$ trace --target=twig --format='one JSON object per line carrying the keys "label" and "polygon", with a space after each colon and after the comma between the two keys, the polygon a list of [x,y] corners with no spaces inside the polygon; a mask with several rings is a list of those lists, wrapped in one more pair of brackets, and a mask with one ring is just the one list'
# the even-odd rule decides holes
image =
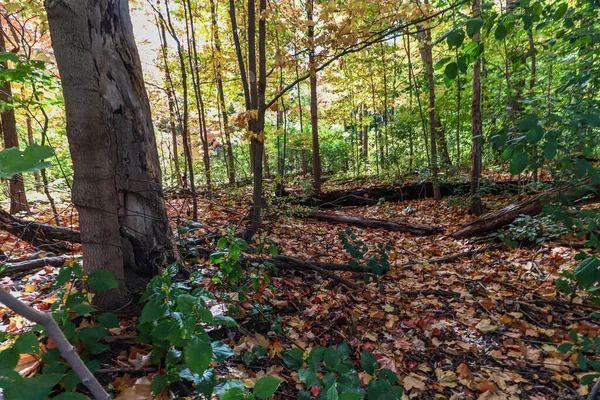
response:
{"label": "twig", "polygon": [[287,256],[283,256],[281,255],[276,258],[286,261],[290,262],[292,265],[296,265],[311,269],[320,273],[345,285],[346,286],[356,290],[360,287],[357,285],[333,273],[310,262],[301,261]]}
{"label": "twig", "polygon": [[43,326],[49,337],[54,341],[62,356],[81,380],[81,381],[90,391],[95,398],[99,400],[110,400],[109,395],[83,362],[73,347],[69,342],[55,321],[50,313],[39,311],[28,306],[26,304],[12,296],[9,292],[0,287],[0,302],[15,312],[21,315],[27,319]]}

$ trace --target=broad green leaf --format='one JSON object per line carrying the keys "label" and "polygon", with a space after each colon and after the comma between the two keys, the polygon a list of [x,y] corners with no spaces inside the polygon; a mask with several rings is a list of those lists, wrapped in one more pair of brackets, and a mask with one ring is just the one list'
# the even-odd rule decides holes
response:
{"label": "broad green leaf", "polygon": [[226,359],[235,355],[233,351],[229,346],[224,343],[220,341],[215,341],[211,343],[212,351],[212,361],[222,361]]}
{"label": "broad green leaf", "polygon": [[98,321],[104,328],[109,329],[114,328],[118,328],[120,325],[118,317],[115,314],[111,313],[103,313],[97,316]]}
{"label": "broad green leaf", "polygon": [[168,311],[168,306],[161,301],[152,301],[145,305],[139,320],[139,323],[144,324],[142,323],[157,321],[162,317],[166,315]]}
{"label": "broad green leaf", "polygon": [[27,333],[19,336],[13,345],[13,349],[20,354],[37,354],[40,348],[39,345],[39,340],[37,336],[31,332]]}
{"label": "broad green leaf", "polygon": [[504,24],[500,23],[496,29],[494,35],[496,40],[502,40],[506,37],[508,32],[506,26],[505,28]]}
{"label": "broad green leaf", "polygon": [[151,387],[153,395],[157,395],[162,392],[167,388],[168,384],[168,380],[166,376],[160,374],[156,374],[153,378],[151,383]]}
{"label": "broad green leaf", "polygon": [[44,374],[32,378],[28,378],[18,382],[14,382],[6,388],[4,390],[4,400],[21,400],[25,399],[30,400],[45,400],[49,395],[52,389],[61,379],[64,376],[60,374]]}
{"label": "broad green leaf", "polygon": [[270,397],[275,393],[282,381],[282,380],[269,376],[264,376],[258,380],[255,384],[253,394],[257,397],[262,399],[266,399]]}
{"label": "broad green leaf", "polygon": [[184,359],[190,369],[197,374],[202,374],[209,367],[212,357],[212,348],[211,343],[202,340],[196,337],[193,337],[184,349]]}
{"label": "broad green leaf", "polygon": [[294,348],[287,351],[282,352],[283,360],[286,365],[292,369],[296,370],[300,369],[303,365],[303,350],[299,348]]}
{"label": "broad green leaf", "polygon": [[529,159],[527,153],[515,153],[512,157],[510,165],[510,173],[513,175],[517,175],[525,170],[529,163]]}
{"label": "broad green leaf", "polygon": [[88,277],[88,282],[91,289],[95,291],[104,291],[112,289],[117,289],[118,285],[115,279],[111,273],[107,270],[103,269],[92,272]]}
{"label": "broad green leaf", "polygon": [[456,62],[452,62],[448,64],[447,63],[444,73],[447,78],[451,80],[457,79],[456,78],[458,74],[458,66]]}
{"label": "broad green leaf", "polygon": [[480,18],[473,18],[475,19],[471,19],[467,20],[466,24],[466,28],[467,34],[472,39],[474,35],[478,33],[483,25],[483,20]]}
{"label": "broad green leaf", "polygon": [[379,365],[377,360],[373,354],[370,351],[364,350],[361,357],[361,366],[365,372],[366,372],[370,375],[375,375],[375,374],[379,368]]}
{"label": "broad green leaf", "polygon": [[40,161],[44,159],[51,157],[54,153],[53,149],[47,146],[42,146],[34,144],[29,146],[23,151],[16,147],[10,148],[0,151],[0,178],[7,179],[19,173],[36,171],[50,167],[52,163]]}
{"label": "broad green leaf", "polygon": [[591,286],[597,281],[598,269],[600,266],[600,259],[593,257],[588,257],[581,262],[576,268],[574,272],[575,277],[578,282],[584,286]]}

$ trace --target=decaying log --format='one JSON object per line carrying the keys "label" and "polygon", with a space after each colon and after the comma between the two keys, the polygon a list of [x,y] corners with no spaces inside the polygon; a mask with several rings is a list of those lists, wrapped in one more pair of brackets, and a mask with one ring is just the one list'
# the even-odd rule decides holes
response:
{"label": "decaying log", "polygon": [[66,242],[75,243],[80,243],[81,240],[79,231],[63,227],[47,224],[24,220],[13,216],[3,210],[0,210],[0,228],[39,248],[56,252],[69,251]]}
{"label": "decaying log", "polygon": [[404,221],[396,221],[348,216],[338,215],[325,212],[309,212],[306,217],[328,222],[345,224],[367,228],[379,228],[392,231],[409,232],[418,235],[425,236],[438,234],[443,232],[443,228],[430,226],[421,224],[411,223]]}
{"label": "decaying log", "polygon": [[[359,286],[345,279],[340,277],[329,270],[323,268],[318,265],[319,263],[310,262],[301,260],[286,256],[280,255],[271,260],[275,265],[279,264],[279,268],[296,269],[308,269],[313,270],[327,277],[335,280],[353,289],[357,290]],[[283,268],[282,265],[287,265]]]}
{"label": "decaying log", "polygon": [[571,186],[565,186],[558,188],[554,188],[545,192],[522,201],[508,206],[501,209],[484,215],[464,225],[450,235],[456,239],[462,239],[475,236],[479,236],[499,229],[511,223],[520,215],[527,215],[534,216],[538,214],[542,211],[544,203],[551,201],[557,196],[562,196],[566,200],[575,200],[580,199],[588,195],[597,193],[600,188],[600,184],[588,185],[589,177],[579,186],[577,191]]}
{"label": "decaying log", "polygon": [[31,270],[42,268],[46,266],[59,267],[63,266],[66,260],[64,257],[49,257],[45,258],[41,258],[23,261],[15,262],[8,262],[0,266],[0,277],[2,276],[11,275],[16,273],[33,271]]}
{"label": "decaying log", "polygon": [[[318,194],[310,197],[293,199],[293,203],[308,206],[315,206],[321,208],[331,208],[347,206],[366,206],[376,204],[380,201],[393,202],[398,202],[433,197],[433,186],[431,182],[426,182],[394,186],[393,185],[366,187],[358,189],[349,189],[335,190]],[[461,195],[468,194],[470,190],[470,182],[463,182],[461,183],[440,183],[441,196]],[[524,182],[514,181],[508,181],[504,182],[494,182],[490,191],[491,194],[505,193],[517,193]]]}

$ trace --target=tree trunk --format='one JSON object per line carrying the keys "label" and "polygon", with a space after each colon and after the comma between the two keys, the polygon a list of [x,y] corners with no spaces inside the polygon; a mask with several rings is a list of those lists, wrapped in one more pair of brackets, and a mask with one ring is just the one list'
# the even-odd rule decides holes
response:
{"label": "tree trunk", "polygon": [[[28,139],[28,143],[30,146],[34,144],[35,143],[33,134],[33,130],[32,125],[31,116],[28,115],[26,120],[27,128]],[[38,171],[34,171],[34,179],[36,183],[36,189],[37,191],[41,191],[41,185],[40,175]]]}
{"label": "tree trunk", "polygon": [[[192,198],[192,219],[197,221],[198,208],[193,165],[193,154],[190,143],[189,136],[189,115],[188,92],[188,86],[186,66],[183,49],[179,38],[173,26],[168,4],[168,0],[165,0],[167,22],[170,34],[175,41],[179,60],[180,68],[183,97],[182,136],[184,151],[187,161],[190,189]],[[123,2],[128,0],[119,0]]]}
{"label": "tree trunk", "polygon": [[186,188],[186,182],[182,179],[180,166],[176,122],[180,123],[180,117],[178,111],[177,114],[175,109],[176,101],[176,97],[168,63],[167,50],[167,42],[164,21],[161,20],[156,23],[160,26],[161,49],[165,71],[165,83],[167,86],[166,92],[168,101],[169,115],[169,124],[171,132],[172,146],[173,159],[177,185],[182,188]]}
{"label": "tree trunk", "polygon": [[[1,125],[4,142],[4,149],[15,147],[19,148],[19,142],[13,105],[11,85],[8,80],[0,88],[0,112]],[[24,211],[28,211],[28,207],[22,174],[17,174],[8,180],[9,186],[10,208],[10,213],[13,214]],[[7,51],[5,43],[5,39],[2,24],[2,18],[0,18],[0,52]],[[8,69],[7,62],[2,62],[0,65],[3,69]]]}
{"label": "tree trunk", "polygon": [[154,276],[163,265],[179,258],[168,219],[162,192],[162,180],[149,103],[144,84],[139,56],[134,39],[127,0],[45,0],[52,40],[63,87],[67,118],[67,134],[73,163],[74,179],[72,198],[79,212],[85,273],[106,269],[112,273],[119,285],[118,293],[114,290],[97,293],[93,301],[101,309],[115,309],[124,305],[127,298],[124,267],[131,267],[136,273],[148,277]]}
{"label": "tree trunk", "polygon": [[313,170],[313,185],[315,192],[319,193],[321,190],[321,168],[320,149],[318,131],[318,117],[317,84],[317,77],[315,56],[314,35],[313,15],[314,9],[314,0],[307,1],[307,20],[309,21],[307,34],[309,42],[309,56],[310,90],[311,102],[310,106],[311,118],[312,146]]}
{"label": "tree trunk", "polygon": [[205,109],[200,86],[200,80],[195,30],[194,25],[194,17],[192,13],[191,0],[187,0],[184,4],[184,16],[186,24],[186,34],[188,46],[188,58],[195,97],[196,107],[198,114],[200,133],[203,151],[203,159],[205,174],[207,192],[210,196],[212,185],[209,146],[207,129],[205,115]]}
{"label": "tree trunk", "polygon": [[266,67],[266,21],[262,13],[266,8],[266,0],[259,0],[258,71],[257,70],[255,24],[256,17],[255,0],[248,0],[248,47],[249,53],[248,57],[251,111],[256,111],[256,115],[250,115],[248,123],[251,136],[251,154],[253,174],[253,202],[251,220],[251,224],[244,234],[246,240],[251,239],[260,227],[261,218],[263,174],[264,132],[265,116]]}
{"label": "tree trunk", "polygon": [[[479,193],[480,185],[482,162],[482,143],[483,139],[482,132],[481,101],[481,56],[474,61],[473,68],[472,103],[471,109],[472,125],[471,171],[471,183],[470,187],[471,201],[471,210],[474,215],[478,216],[484,213],[481,197]],[[480,0],[473,0],[473,13],[475,18],[478,18],[480,14]],[[480,33],[476,33],[473,37],[474,42],[480,43]]]}
{"label": "tree trunk", "polygon": [[217,15],[214,0],[210,0],[214,46],[216,51],[216,57],[218,58],[216,62],[216,77],[218,96],[223,122],[223,131],[225,139],[225,143],[227,154],[228,178],[230,186],[235,184],[235,165],[230,135],[231,131],[229,124],[226,106],[222,79],[223,79],[223,71],[221,57],[221,46],[218,29],[217,20]]}
{"label": "tree trunk", "polygon": [[[435,85],[433,73],[432,45],[431,30],[430,28],[425,28],[424,55],[424,61],[426,66],[429,95],[429,104],[428,108],[430,133],[431,153],[431,170],[434,183],[434,200],[441,200],[441,194],[438,181],[439,177],[438,157],[437,146],[437,128],[435,106]],[[428,4],[428,1],[426,0],[424,4]]]}

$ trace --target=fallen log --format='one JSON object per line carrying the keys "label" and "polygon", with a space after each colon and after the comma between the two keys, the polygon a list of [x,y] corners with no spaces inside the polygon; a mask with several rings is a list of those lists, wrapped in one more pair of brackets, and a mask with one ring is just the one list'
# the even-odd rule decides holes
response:
{"label": "fallen log", "polygon": [[[376,204],[380,201],[393,202],[399,202],[407,200],[413,200],[433,197],[433,184],[429,182],[394,186],[396,185],[375,186],[356,189],[351,189],[335,190],[327,192],[323,192],[310,197],[292,199],[294,204],[324,208],[331,208],[349,206],[366,206]],[[490,194],[509,193],[517,193],[524,182],[516,181],[507,181],[505,182],[492,182],[488,185]],[[470,182],[461,182],[459,183],[440,183],[441,196],[463,195],[468,194],[470,190]]]}
{"label": "fallen log", "polygon": [[309,212],[306,217],[328,222],[338,223],[367,228],[377,228],[401,232],[408,232],[417,235],[426,236],[438,234],[443,232],[443,228],[414,223],[410,223],[405,221],[396,221],[348,216],[338,215],[325,212],[317,212]]}
{"label": "fallen log", "polygon": [[550,201],[557,196],[563,196],[564,200],[575,200],[580,199],[588,195],[597,193],[600,188],[600,184],[588,185],[589,177],[576,189],[569,185],[558,188],[554,188],[545,192],[522,201],[505,207],[496,211],[488,213],[466,224],[450,235],[452,237],[456,239],[462,239],[475,236],[479,236],[499,229],[513,222],[518,216],[523,215],[534,216],[542,212],[544,204]]}
{"label": "fallen log", "polygon": [[31,244],[36,247],[55,252],[61,252],[68,251],[67,242],[74,243],[81,243],[80,232],[69,228],[47,224],[30,221],[14,217],[5,211],[0,209],[0,229],[4,230]]}
{"label": "fallen log", "polygon": [[42,268],[46,266],[59,267],[63,266],[66,260],[64,257],[48,257],[46,258],[42,258],[23,261],[15,262],[8,262],[0,266],[0,277],[17,273],[24,272],[28,272],[33,270]]}
{"label": "fallen log", "polygon": [[358,289],[358,285],[355,284],[345,279],[340,277],[329,270],[320,267],[317,263],[305,261],[286,256],[280,255],[271,260],[277,267],[278,262],[281,268],[284,262],[286,266],[282,268],[291,269],[308,269],[313,270],[327,277],[337,281],[355,290]]}

